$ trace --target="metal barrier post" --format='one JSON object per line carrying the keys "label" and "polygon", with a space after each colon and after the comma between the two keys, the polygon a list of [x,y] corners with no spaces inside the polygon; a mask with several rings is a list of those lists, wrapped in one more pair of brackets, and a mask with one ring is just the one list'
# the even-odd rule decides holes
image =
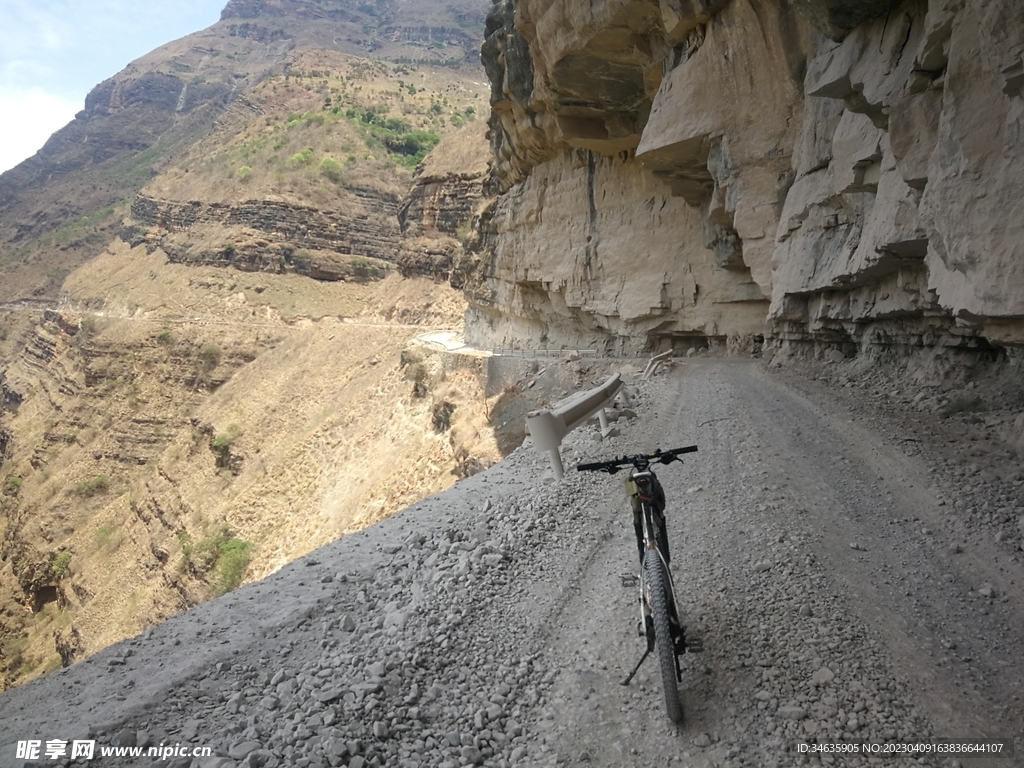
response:
{"label": "metal barrier post", "polygon": [[602,434],[607,437],[610,431],[605,407],[611,403],[622,386],[621,376],[615,373],[602,385],[594,389],[579,393],[556,403],[552,408],[534,411],[526,415],[526,426],[538,450],[549,453],[554,476],[560,481],[565,474],[559,451],[561,441],[567,434],[592,416],[597,414],[601,422]]}

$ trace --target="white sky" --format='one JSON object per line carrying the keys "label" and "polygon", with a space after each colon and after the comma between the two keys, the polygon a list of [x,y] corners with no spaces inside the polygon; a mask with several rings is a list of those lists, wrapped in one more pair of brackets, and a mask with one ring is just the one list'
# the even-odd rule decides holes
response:
{"label": "white sky", "polygon": [[124,68],[128,63],[163,44],[215,24],[228,0],[161,0],[157,3],[134,0],[0,0],[0,173],[12,167],[38,151],[53,132],[67,124],[84,105],[85,96],[96,85]]}

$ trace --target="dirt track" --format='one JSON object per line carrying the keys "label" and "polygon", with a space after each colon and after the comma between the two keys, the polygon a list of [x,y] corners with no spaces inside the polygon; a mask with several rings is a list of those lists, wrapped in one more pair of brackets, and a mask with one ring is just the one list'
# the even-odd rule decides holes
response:
{"label": "dirt track", "polygon": [[[580,447],[580,456],[607,456],[609,451],[697,443],[701,452],[659,472],[669,497],[673,569],[687,614],[704,629],[706,653],[689,657],[685,701],[689,718],[681,739],[660,718],[657,671],[650,662],[632,694],[615,683],[641,648],[630,631],[633,592],[617,585],[632,549],[616,480],[605,480],[600,521],[614,530],[613,540],[593,553],[579,592],[559,619],[552,641],[573,663],[561,679],[552,724],[563,750],[577,758],[586,751],[592,765],[649,765],[679,749],[713,763],[730,755],[750,765],[792,764],[797,756],[782,751],[795,739],[844,737],[877,740],[1021,735],[1024,712],[1022,568],[982,533],[968,538],[954,519],[953,487],[937,478],[927,460],[907,456],[884,436],[854,401],[841,406],[821,385],[742,363],[698,361],[657,379],[643,399],[649,410],[610,446]],[[835,678],[819,687],[811,679],[824,666]],[[993,600],[977,594],[984,583],[995,585]]]}
{"label": "dirt track", "polygon": [[[344,538],[257,584],[195,609],[65,672],[0,696],[0,749],[45,730],[90,728],[98,740],[143,729],[161,740],[188,737],[232,757],[195,766],[290,765],[305,757],[311,765],[490,766],[788,766],[807,762],[797,751],[799,741],[1018,737],[1024,736],[1024,607],[1019,539],[999,542],[959,510],[979,503],[948,462],[938,466],[912,429],[933,423],[907,410],[897,443],[883,436],[896,417],[808,379],[768,371],[754,363],[695,359],[634,388],[638,419],[620,422],[621,436],[602,442],[592,427],[576,431],[562,450],[566,463],[696,442],[700,452],[659,471],[669,499],[672,567],[687,622],[703,630],[705,653],[685,658],[685,726],[677,731],[664,717],[657,671],[651,659],[629,688],[617,685],[643,649],[635,633],[634,591],[620,586],[620,575],[636,569],[631,519],[616,476],[569,474],[562,484],[551,483],[545,459],[526,446],[501,464],[362,533]],[[949,758],[836,758],[836,765],[955,765]],[[966,764],[1022,765],[1022,758]],[[344,631],[343,614],[354,619],[355,631]]]}

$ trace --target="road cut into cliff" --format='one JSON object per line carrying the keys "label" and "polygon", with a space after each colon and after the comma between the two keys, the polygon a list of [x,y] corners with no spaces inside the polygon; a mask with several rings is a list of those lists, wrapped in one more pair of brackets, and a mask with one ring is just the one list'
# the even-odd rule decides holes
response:
{"label": "road cut into cliff", "polygon": [[[556,484],[543,456],[528,443],[500,463],[363,531],[346,536],[256,582],[186,612],[79,663],[0,696],[0,764],[22,766],[35,743],[43,765],[49,740],[67,741],[65,765],[273,768],[277,766],[710,766],[873,765],[879,757],[813,758],[800,744],[930,742],[940,738],[986,739],[1020,751],[1024,711],[1024,576],[1019,525],[1023,476],[1001,460],[975,458],[986,445],[985,425],[931,412],[891,377],[838,364],[809,374],[769,369],[757,362],[693,358],[643,382],[636,363],[620,363],[636,419],[619,421],[620,435],[602,441],[596,427],[579,428],[563,444],[565,464],[694,443],[700,451],[658,471],[667,493],[672,567],[686,624],[703,635],[705,652],[684,657],[684,724],[678,729],[665,719],[657,669],[649,661],[629,687],[618,685],[643,650],[635,629],[635,595],[619,577],[637,570],[631,518],[618,479],[574,473]],[[886,757],[884,765],[959,765],[956,757],[932,754]],[[92,745],[95,761],[69,757],[74,741]],[[970,765],[1020,765],[1019,758],[971,761]]]}

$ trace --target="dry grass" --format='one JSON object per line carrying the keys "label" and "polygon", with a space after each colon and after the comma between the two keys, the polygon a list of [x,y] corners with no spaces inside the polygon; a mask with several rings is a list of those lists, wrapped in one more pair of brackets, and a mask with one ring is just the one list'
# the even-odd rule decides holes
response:
{"label": "dry grass", "polygon": [[483,175],[487,170],[490,151],[486,135],[486,127],[481,121],[469,124],[446,136],[424,160],[419,173],[425,177],[447,175],[453,168],[466,175]]}
{"label": "dry grass", "polygon": [[397,65],[323,51],[296,56],[286,75],[272,77],[251,89],[249,97],[262,114],[242,121],[228,121],[215,133],[193,146],[147,186],[144,193],[166,199],[234,202],[243,199],[277,199],[292,203],[325,206],[343,204],[345,189],[371,189],[398,197],[406,193],[416,158],[393,149],[402,138],[431,134],[443,137],[467,123],[478,122],[482,127],[488,98],[487,89],[469,75],[443,68]]}
{"label": "dry grass", "polygon": [[[250,545],[247,578],[258,577],[342,534],[369,524],[418,499],[448,487],[468,468],[500,459],[487,420],[480,369],[447,370],[441,358],[425,358],[426,397],[416,397],[400,363],[401,351],[419,331],[459,326],[465,306],[462,296],[443,284],[392,276],[377,284],[321,283],[292,275],[255,274],[169,264],[159,254],[119,247],[84,266],[67,281],[68,296],[103,313],[79,342],[59,347],[50,372],[68,375],[87,352],[90,370],[104,380],[62,391],[57,379],[37,382],[16,416],[7,420],[18,448],[9,468],[24,479],[18,497],[33,513],[24,534],[31,540],[73,552],[71,606],[58,616],[27,621],[28,645],[20,653],[19,681],[54,667],[53,631],[59,622],[74,623],[91,653],[185,608],[180,592],[167,586],[165,571],[193,601],[204,599],[226,584],[219,566],[195,575],[177,572],[183,546],[174,531],[185,531],[198,543],[222,529]],[[55,434],[72,433],[71,421],[85,426],[83,440],[52,444],[39,471],[27,461]],[[231,431],[230,454],[241,458],[236,472],[217,467],[216,437]],[[436,403],[451,403],[449,429],[438,432],[434,424]],[[20,383],[40,373],[18,361],[8,371]],[[141,444],[150,456],[144,464],[120,460]],[[101,475],[108,478],[101,493],[76,493],[75,488],[92,490]],[[205,364],[203,349],[220,350],[213,364]],[[227,381],[211,393],[206,384],[218,377]],[[396,325],[425,323],[423,330]],[[162,566],[153,555],[165,552]]]}

